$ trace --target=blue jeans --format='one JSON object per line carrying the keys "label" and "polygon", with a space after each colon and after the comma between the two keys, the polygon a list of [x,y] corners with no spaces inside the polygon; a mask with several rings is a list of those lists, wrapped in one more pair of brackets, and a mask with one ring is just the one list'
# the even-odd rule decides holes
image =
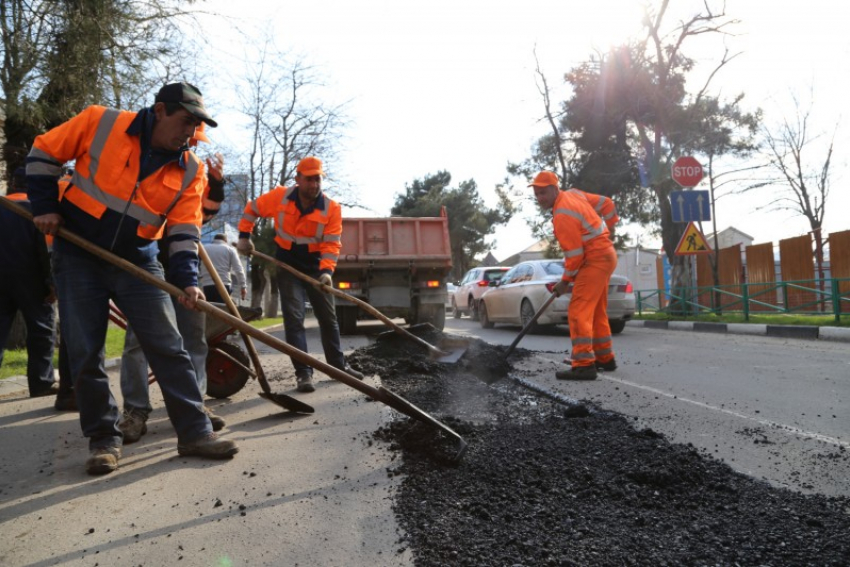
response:
{"label": "blue jeans", "polygon": [[[307,353],[307,343],[304,325],[305,309],[305,302],[308,297],[320,327],[320,334],[325,357],[328,364],[342,370],[346,367],[344,355],[341,349],[339,328],[336,317],[333,296],[324,293],[281,268],[278,268],[277,277],[284,323],[286,342],[298,349]],[[313,368],[303,363],[291,358],[297,377],[312,376]]]}
{"label": "blue jeans", "polygon": [[2,365],[5,347],[17,310],[21,311],[27,330],[26,346],[27,354],[27,381],[30,395],[36,395],[49,389],[55,380],[52,361],[54,352],[54,333],[55,321],[54,306],[44,302],[49,290],[40,274],[34,275],[26,273],[13,272],[0,274],[0,365]]}
{"label": "blue jeans", "polygon": [[[125,411],[137,410],[149,415],[152,410],[149,394],[148,362],[132,326],[128,325],[125,337],[125,343],[121,361],[120,384],[123,400],[123,407]],[[184,308],[176,299],[172,298],[178,331],[182,338],[184,347],[190,356],[202,398],[206,391],[207,385],[206,362],[208,348],[205,335],[206,319],[205,313]]]}
{"label": "blue jeans", "polygon": [[[67,348],[83,433],[89,440],[90,448],[114,447],[122,445],[122,434],[118,427],[119,409],[109,387],[109,379],[104,366],[104,346],[108,324],[109,302],[111,298],[133,327],[136,335],[158,380],[164,397],[166,409],[180,443],[191,443],[209,434],[213,429],[203,409],[203,402],[189,355],[184,348],[176,325],[174,307],[166,293],[121,269],[93,256],[63,253],[60,240],[54,248],[52,262],[60,305],[60,326]],[[162,267],[154,259],[138,266],[158,277],[163,278]]]}

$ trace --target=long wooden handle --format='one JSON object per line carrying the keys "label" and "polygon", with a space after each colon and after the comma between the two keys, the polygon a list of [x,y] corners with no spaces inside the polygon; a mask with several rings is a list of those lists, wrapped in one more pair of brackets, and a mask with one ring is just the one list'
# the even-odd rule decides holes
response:
{"label": "long wooden handle", "polygon": [[557,296],[553,291],[547,300],[535,314],[531,320],[524,327],[506,351],[505,358],[507,358],[512,352],[521,339],[525,336],[542,314],[557,297]]}
{"label": "long wooden handle", "polygon": [[[219,294],[223,299],[229,310],[232,315],[241,319],[241,315],[236,305],[229,294],[203,244],[199,242],[199,255],[211,277]],[[271,389],[263,371],[258,353],[250,337],[240,330],[240,334],[254,366],[256,375],[262,389],[267,394],[271,393]]]}
{"label": "long wooden handle", "polygon": [[434,355],[441,356],[448,354],[421,338],[411,333],[394,322],[388,317],[369,304],[334,287],[325,285],[275,258],[255,250],[250,253],[261,259],[271,262],[292,274],[298,278],[316,287],[322,291],[344,299],[355,304],[368,313],[388,325],[396,332],[411,339],[425,347]]}
{"label": "long wooden handle", "polygon": [[[437,427],[453,437],[458,439],[465,449],[466,444],[462,437],[448,426],[406,401],[393,393],[384,395],[390,390],[375,388],[352,376],[250,325],[241,319],[230,315],[202,299],[196,303],[198,309],[218,319],[275,349],[286,354],[295,359],[316,369],[372,398],[424,423]],[[189,298],[184,291],[137,266],[65,229],[60,227],[57,235],[98,257],[126,271],[144,281],[178,298]],[[31,221],[33,216],[29,211],[3,196],[0,196],[0,205]]]}

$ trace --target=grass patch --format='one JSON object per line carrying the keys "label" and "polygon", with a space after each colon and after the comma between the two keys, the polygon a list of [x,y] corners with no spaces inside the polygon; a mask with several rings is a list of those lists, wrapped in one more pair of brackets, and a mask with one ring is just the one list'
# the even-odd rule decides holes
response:
{"label": "grass patch", "polygon": [[682,321],[716,322],[721,323],[744,323],[778,325],[836,326],[845,327],[850,327],[850,316],[843,318],[838,324],[832,315],[769,314],[750,314],[749,321],[745,320],[743,314],[735,313],[719,315],[713,314],[705,314],[690,316],[673,315],[663,312],[645,313],[641,315],[635,314],[634,319],[639,320]]}
{"label": "grass patch", "polygon": [[[26,375],[27,359],[26,349],[5,350],[2,365],[0,369],[0,379],[21,375]],[[107,359],[120,357],[123,351],[125,331],[110,323],[107,333],[105,349]],[[258,319],[249,323],[256,328],[262,329],[277,325],[282,324],[282,317]],[[53,365],[58,368],[58,349],[54,354]]]}

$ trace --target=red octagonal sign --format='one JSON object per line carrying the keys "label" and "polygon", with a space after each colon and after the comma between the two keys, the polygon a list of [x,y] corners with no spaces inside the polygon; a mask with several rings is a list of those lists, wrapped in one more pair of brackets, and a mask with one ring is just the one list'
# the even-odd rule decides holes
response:
{"label": "red octagonal sign", "polygon": [[672,166],[672,179],[678,184],[683,187],[694,187],[700,182],[704,175],[703,169],[700,163],[692,156],[684,156],[677,159]]}

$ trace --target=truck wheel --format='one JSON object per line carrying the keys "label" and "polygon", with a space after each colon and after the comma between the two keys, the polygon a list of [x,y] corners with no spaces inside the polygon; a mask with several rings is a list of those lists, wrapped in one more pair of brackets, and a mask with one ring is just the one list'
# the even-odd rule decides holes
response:
{"label": "truck wheel", "polygon": [[445,310],[438,305],[434,310],[432,319],[431,323],[436,329],[442,331],[445,326]]}
{"label": "truck wheel", "polygon": [[337,317],[341,335],[354,335],[357,331],[357,307],[336,307]]}
{"label": "truck wheel", "polygon": [[472,296],[469,296],[468,301],[468,307],[471,319],[474,321],[479,321],[479,311],[478,304]]}

